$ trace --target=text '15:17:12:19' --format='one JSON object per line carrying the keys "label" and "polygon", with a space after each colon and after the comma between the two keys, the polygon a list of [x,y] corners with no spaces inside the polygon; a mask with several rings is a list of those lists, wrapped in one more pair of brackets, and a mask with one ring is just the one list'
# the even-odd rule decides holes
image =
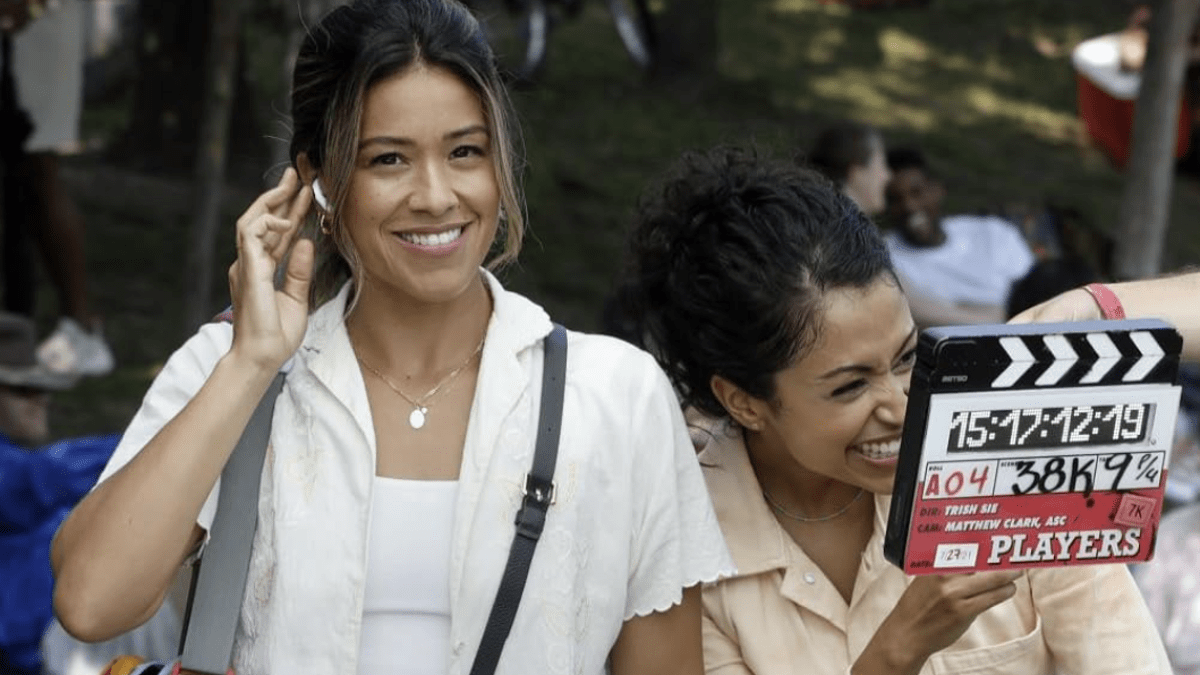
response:
{"label": "text '15:17:12:19'", "polygon": [[952,452],[1073,446],[1087,446],[1138,443],[1146,439],[1154,404],[1135,404],[1087,405],[1055,407],[962,411],[955,412],[951,420],[948,451]]}

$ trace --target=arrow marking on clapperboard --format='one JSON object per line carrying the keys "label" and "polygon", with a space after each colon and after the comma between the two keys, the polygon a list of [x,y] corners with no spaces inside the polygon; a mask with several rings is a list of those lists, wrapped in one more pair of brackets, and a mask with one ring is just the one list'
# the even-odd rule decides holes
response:
{"label": "arrow marking on clapperboard", "polygon": [[1143,331],[1136,331],[1129,334],[1130,338],[1143,355],[1125,375],[1122,381],[1138,381],[1147,376],[1164,356],[1164,351],[1161,346],[1150,333]]}
{"label": "arrow marking on clapperboard", "polygon": [[1018,337],[1009,336],[1000,338],[999,342],[1004,350],[1013,361],[993,382],[991,387],[998,388],[1012,386],[1024,373],[1032,367],[1035,359],[1022,340]]}
{"label": "arrow marking on clapperboard", "polygon": [[1097,360],[1087,374],[1080,380],[1081,384],[1090,384],[1098,382],[1116,365],[1120,358],[1121,353],[1106,333],[1090,333],[1085,337],[1097,354]]}
{"label": "arrow marking on clapperboard", "polygon": [[1061,335],[1048,335],[1043,338],[1044,343],[1055,357],[1054,363],[1036,380],[1035,385],[1043,386],[1056,384],[1072,367],[1078,359],[1078,356],[1065,337]]}

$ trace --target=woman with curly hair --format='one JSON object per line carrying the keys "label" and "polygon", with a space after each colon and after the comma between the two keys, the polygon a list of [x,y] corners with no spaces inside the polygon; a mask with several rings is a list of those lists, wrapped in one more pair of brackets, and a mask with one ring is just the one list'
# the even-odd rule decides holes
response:
{"label": "woman with curly hair", "polygon": [[710,675],[797,675],[986,673],[1013,674],[1169,674],[1163,648],[1145,606],[1124,565],[1098,565],[910,578],[883,558],[882,545],[916,350],[917,330],[877,229],[841,191],[814,172],[733,149],[687,156],[644,202],[631,240],[633,296],[639,298],[638,316],[685,405],[716,421],[700,457],[719,521],[739,571],[735,576],[704,587],[704,658]]}

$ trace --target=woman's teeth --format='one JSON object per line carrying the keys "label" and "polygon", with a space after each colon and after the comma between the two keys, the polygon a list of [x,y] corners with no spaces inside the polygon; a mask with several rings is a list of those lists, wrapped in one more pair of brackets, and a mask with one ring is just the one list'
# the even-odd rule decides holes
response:
{"label": "woman's teeth", "polygon": [[900,439],[896,439],[892,441],[884,443],[865,443],[858,446],[857,451],[870,459],[883,460],[890,459],[898,456],[901,443]]}
{"label": "woman's teeth", "polygon": [[403,240],[421,246],[431,247],[445,245],[451,243],[459,238],[464,230],[461,226],[441,233],[433,234],[402,233],[399,235]]}

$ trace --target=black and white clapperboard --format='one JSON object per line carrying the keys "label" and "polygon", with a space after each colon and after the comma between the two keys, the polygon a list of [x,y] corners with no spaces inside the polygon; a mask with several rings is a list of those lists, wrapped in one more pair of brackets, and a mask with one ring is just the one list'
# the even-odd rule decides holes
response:
{"label": "black and white clapperboard", "polygon": [[920,335],[884,547],[885,557],[911,575],[1090,563],[1147,561],[1151,556],[1161,510],[1180,395],[1176,382],[1182,339],[1170,324],[1154,319],[1047,324],[960,326],[928,329]]}

